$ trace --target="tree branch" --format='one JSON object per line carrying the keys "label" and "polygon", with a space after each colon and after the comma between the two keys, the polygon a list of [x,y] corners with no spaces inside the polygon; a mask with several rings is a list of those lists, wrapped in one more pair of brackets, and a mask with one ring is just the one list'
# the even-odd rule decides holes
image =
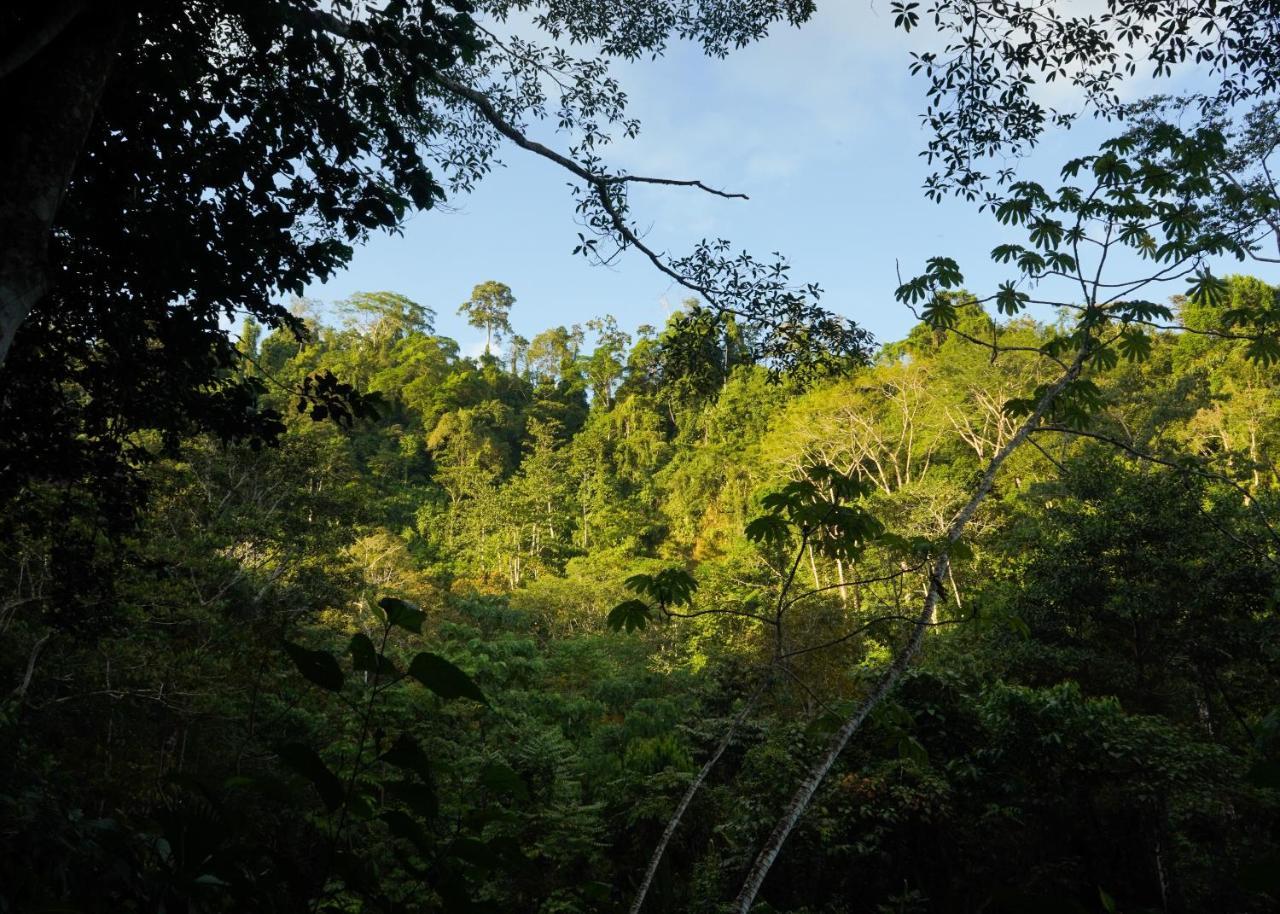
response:
{"label": "tree branch", "polygon": [[44,19],[33,26],[11,47],[0,54],[0,81],[26,64],[59,37],[76,17],[84,11],[88,0],[64,0],[59,3],[55,3],[45,13]]}

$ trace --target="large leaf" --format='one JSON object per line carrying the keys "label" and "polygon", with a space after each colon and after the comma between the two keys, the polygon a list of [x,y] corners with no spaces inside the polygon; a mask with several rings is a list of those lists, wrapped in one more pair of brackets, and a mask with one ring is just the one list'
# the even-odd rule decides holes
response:
{"label": "large leaf", "polygon": [[616,631],[624,630],[630,632],[644,628],[648,623],[650,616],[650,610],[647,604],[640,600],[632,599],[619,604],[610,611],[607,618],[607,625],[611,630]]}
{"label": "large leaf", "polygon": [[386,790],[388,795],[402,803],[423,818],[430,819],[435,817],[438,813],[438,799],[434,790],[430,784],[407,780],[398,780],[386,784]]}
{"label": "large leaf", "polygon": [[337,809],[342,803],[344,791],[341,781],[328,767],[311,747],[300,743],[290,743],[282,746],[277,750],[277,754],[285,765],[311,782],[319,794],[326,808],[331,811]]}
{"label": "large leaf", "polygon": [[756,518],[747,524],[744,530],[745,536],[750,540],[757,543],[776,544],[786,543],[790,536],[791,528],[790,523],[778,514],[770,513]]}
{"label": "large leaf", "polygon": [[506,764],[501,762],[491,762],[482,769],[480,776],[480,784],[486,788],[496,793],[507,794],[517,799],[528,799],[528,789],[524,780],[516,771]]}
{"label": "large leaf", "polygon": [[687,605],[691,600],[693,592],[697,589],[697,583],[687,572],[679,568],[667,568],[652,576],[644,574],[633,575],[624,581],[624,586],[636,593],[649,596],[664,606],[677,605]]}
{"label": "large leaf", "polygon": [[412,604],[397,598],[386,597],[380,600],[378,605],[385,611],[389,623],[420,635],[425,616],[422,610]]}
{"label": "large leaf", "polygon": [[430,762],[424,752],[414,740],[405,734],[401,734],[389,750],[381,756],[381,760],[398,768],[418,774],[425,781],[429,781],[431,768]]}
{"label": "large leaf", "polygon": [[411,843],[424,855],[428,852],[430,846],[426,835],[420,824],[407,814],[398,810],[390,810],[382,812],[379,817],[387,826],[390,832],[396,837]]}
{"label": "large leaf", "polygon": [[477,867],[486,870],[497,868],[502,862],[498,854],[487,844],[477,839],[468,837],[460,837],[448,848],[451,856]]}
{"label": "large leaf", "polygon": [[395,668],[391,661],[380,654],[369,637],[362,633],[358,632],[352,636],[348,650],[352,660],[353,669],[366,672],[375,672],[381,675],[394,675]]}
{"label": "large leaf", "polygon": [[286,640],[283,646],[301,675],[313,683],[331,691],[340,691],[344,683],[344,675],[336,659],[331,653],[321,650],[311,650]]}
{"label": "large leaf", "polygon": [[486,698],[470,677],[455,665],[441,656],[428,652],[421,652],[414,657],[409,668],[409,675],[444,699],[467,698],[487,705]]}

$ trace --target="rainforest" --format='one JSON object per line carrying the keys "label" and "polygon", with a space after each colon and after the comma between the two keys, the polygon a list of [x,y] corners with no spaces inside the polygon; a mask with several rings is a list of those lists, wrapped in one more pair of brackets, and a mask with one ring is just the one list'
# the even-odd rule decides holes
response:
{"label": "rainforest", "polygon": [[[745,358],[736,326],[692,304],[632,341],[606,316],[592,348],[580,328],[550,327],[509,358],[462,358],[453,340],[433,335],[428,309],[384,291],[348,301],[348,325],[309,324],[309,342],[245,325],[240,344],[289,426],[275,449],[196,438],[144,470],[153,498],[129,535],[95,552],[97,593],[57,574],[51,557],[96,535],[75,517],[40,537],[6,519],[8,670],[23,692],[4,720],[23,776],[6,795],[6,893],[23,884],[100,893],[248,894],[259,911],[356,868],[393,898],[473,889],[473,904],[496,910],[595,911],[630,902],[675,806],[709,755],[719,754],[667,845],[648,892],[652,910],[714,910],[813,756],[902,642],[921,596],[919,565],[988,459],[1015,431],[1001,405],[1045,372],[1027,351],[991,354],[924,325],[838,378],[799,389]],[[1280,747],[1274,565],[1280,371],[1250,363],[1238,342],[1166,332],[1142,364],[1117,363],[1096,380],[1107,411],[1096,437],[1055,430],[1016,455],[972,526],[920,658],[828,777],[769,879],[774,910],[836,911],[853,894],[882,911],[975,910],[996,902],[1036,911],[1072,898],[1199,911],[1234,900],[1244,910],[1275,825],[1274,754]],[[321,368],[378,395],[378,417],[347,428],[300,415],[280,392]],[[845,549],[781,524],[770,536],[749,535],[778,496],[856,504]],[[961,326],[1011,348],[1041,346],[1054,330],[1026,318],[996,324],[960,297]],[[1236,276],[1230,298],[1274,301],[1277,289]],[[66,512],[62,492],[32,492],[27,512]],[[22,601],[46,601],[63,618],[32,623]],[[1186,458],[1210,452],[1223,473],[1187,472]],[[1189,323],[1211,328],[1220,310],[1183,306]],[[414,679],[422,651],[450,664]],[[685,589],[654,586],[666,570],[680,571]]]}
{"label": "rainforest", "polygon": [[[0,270],[0,913],[341,914],[1264,914],[1280,906],[1280,190],[1280,62],[1274,9],[1212,2],[897,2],[857,14],[808,1],[150,0],[98,4],[20,0],[0,11]],[[910,103],[913,201],[822,217],[822,197],[886,184],[843,121],[808,160],[741,152],[786,138],[751,110],[716,111],[708,67],[841,25],[850,41],[875,26],[920,95]],[[491,232],[523,225],[521,244],[485,243],[464,292],[447,297],[463,249],[442,238],[370,269],[360,255],[443,219],[464,232],[469,198],[519,155]],[[698,117],[675,125],[652,173],[618,151],[641,134],[627,93],[673,54]],[[756,206],[807,244],[805,267],[700,232],[703,205]],[[790,44],[780,69],[727,81],[739,89],[799,75],[818,102],[778,92],[802,129],[830,129],[832,80],[815,45]],[[563,262],[543,262],[522,194],[547,172],[570,185]],[[754,181],[748,194],[662,169],[701,137]],[[618,276],[620,305],[583,310],[585,274]],[[852,272],[856,295],[829,296],[808,272],[811,264]],[[877,233],[907,247],[900,259],[869,250]],[[825,243],[866,226],[859,245]]]}

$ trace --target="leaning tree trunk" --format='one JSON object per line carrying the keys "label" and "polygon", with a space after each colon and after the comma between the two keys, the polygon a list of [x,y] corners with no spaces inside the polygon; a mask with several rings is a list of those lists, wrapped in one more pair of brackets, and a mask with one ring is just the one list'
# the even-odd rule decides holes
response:
{"label": "leaning tree trunk", "polygon": [[690,783],[669,820],[653,852],[644,876],[629,910],[629,914],[640,914],[669,842],[678,828],[693,799],[710,773],[731,743],[738,729],[773,680],[774,674],[771,668],[754,692],[750,695],[724,732],[719,742],[698,773]]}
{"label": "leaning tree trunk", "polygon": [[23,23],[21,33],[0,48],[0,120],[6,137],[0,145],[0,367],[4,364],[15,336],[35,305],[48,293],[48,250],[53,225],[95,115],[127,17],[122,4],[50,3],[47,11]]}
{"label": "leaning tree trunk", "polygon": [[927,630],[934,624],[937,606],[944,593],[944,581],[950,569],[950,548],[959,540],[972,517],[991,490],[1000,467],[1040,423],[1062,391],[1078,376],[1092,348],[1086,344],[1058,380],[1046,390],[1027,419],[1010,440],[993,457],[972,495],[949,525],[941,548],[931,563],[927,588],[923,604],[907,643],[882,676],[871,693],[864,698],[832,738],[826,750],[812,766],[786,807],[781,818],[754,862],[732,907],[735,914],[748,914],[768,873],[786,841],[841,752],[869,715],[897,684],[921,646]]}

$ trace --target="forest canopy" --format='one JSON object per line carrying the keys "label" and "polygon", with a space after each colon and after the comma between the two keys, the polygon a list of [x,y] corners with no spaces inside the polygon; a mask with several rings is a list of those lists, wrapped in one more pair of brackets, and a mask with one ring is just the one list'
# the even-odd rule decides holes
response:
{"label": "forest canopy", "polygon": [[[551,327],[510,360],[463,357],[404,296],[375,292],[351,300],[345,325],[313,324],[305,345],[285,331],[240,334],[288,428],[274,450],[198,437],[146,471],[153,497],[130,534],[100,556],[101,593],[59,573],[58,544],[6,514],[7,607],[10,747],[5,793],[5,902],[16,911],[52,902],[271,910],[375,904],[403,910],[608,910],[629,905],[675,803],[727,730],[734,731],[654,873],[648,910],[713,910],[726,899],[803,765],[910,634],[922,562],[983,465],[1017,429],[1002,403],[1046,380],[1040,347],[1058,331],[1024,316],[994,323],[964,294],[952,297],[957,327],[1001,345],[1000,358],[924,323],[869,365],[810,388],[774,382],[737,347],[734,325],[691,304],[662,331],[636,337]],[[1246,341],[1161,331],[1143,362],[1116,361],[1094,376],[1102,411],[1087,435],[1063,429],[1018,452],[964,537],[922,657],[821,786],[764,886],[774,910],[838,910],[852,896],[885,910],[1027,910],[1055,897],[1095,911],[1102,896],[1122,910],[1267,910],[1266,868],[1277,820],[1275,507],[1280,369],[1249,360]],[[346,429],[291,410],[289,384],[320,369],[340,374],[379,398],[379,417]],[[1180,304],[1179,317],[1200,330],[1221,326],[1232,308],[1277,301],[1275,287],[1237,276],[1219,305]],[[803,546],[783,520],[810,489],[853,506]],[[691,320],[707,327],[694,354],[681,327]],[[1187,472],[1191,460],[1209,459],[1214,472]]]}
{"label": "forest canopy", "polygon": [[[977,269],[941,249],[901,264],[892,303],[914,321],[900,339],[878,342],[776,253],[763,260],[720,237],[671,253],[650,240],[633,189],[744,198],[707,178],[631,173],[614,147],[640,131],[615,70],[689,41],[714,59],[812,20],[810,0],[754,2],[511,0],[19,2],[0,9],[0,109],[12,136],[0,158],[0,911],[318,912],[792,912],[1265,912],[1280,902],[1280,327],[1276,19],[1270,5],[1110,0],[1092,12],[1057,2],[892,2],[892,28],[929,37],[907,64],[923,86],[923,195],[990,216],[990,264]],[[473,190],[504,150],[542,159],[568,180],[577,256],[600,268],[635,258],[685,299],[656,327],[604,312],[578,323],[532,309],[497,251],[463,302],[410,295],[394,275],[336,302],[301,297],[350,266],[357,247]],[[1088,112],[1110,125],[1104,140],[1074,151],[1050,179],[1022,171],[1020,157]],[[1195,70],[1191,93],[1132,99],[1135,76],[1170,85]],[[484,342],[450,338],[436,324],[457,314]],[[1071,86],[1066,104],[1045,100],[1051,83]]]}

